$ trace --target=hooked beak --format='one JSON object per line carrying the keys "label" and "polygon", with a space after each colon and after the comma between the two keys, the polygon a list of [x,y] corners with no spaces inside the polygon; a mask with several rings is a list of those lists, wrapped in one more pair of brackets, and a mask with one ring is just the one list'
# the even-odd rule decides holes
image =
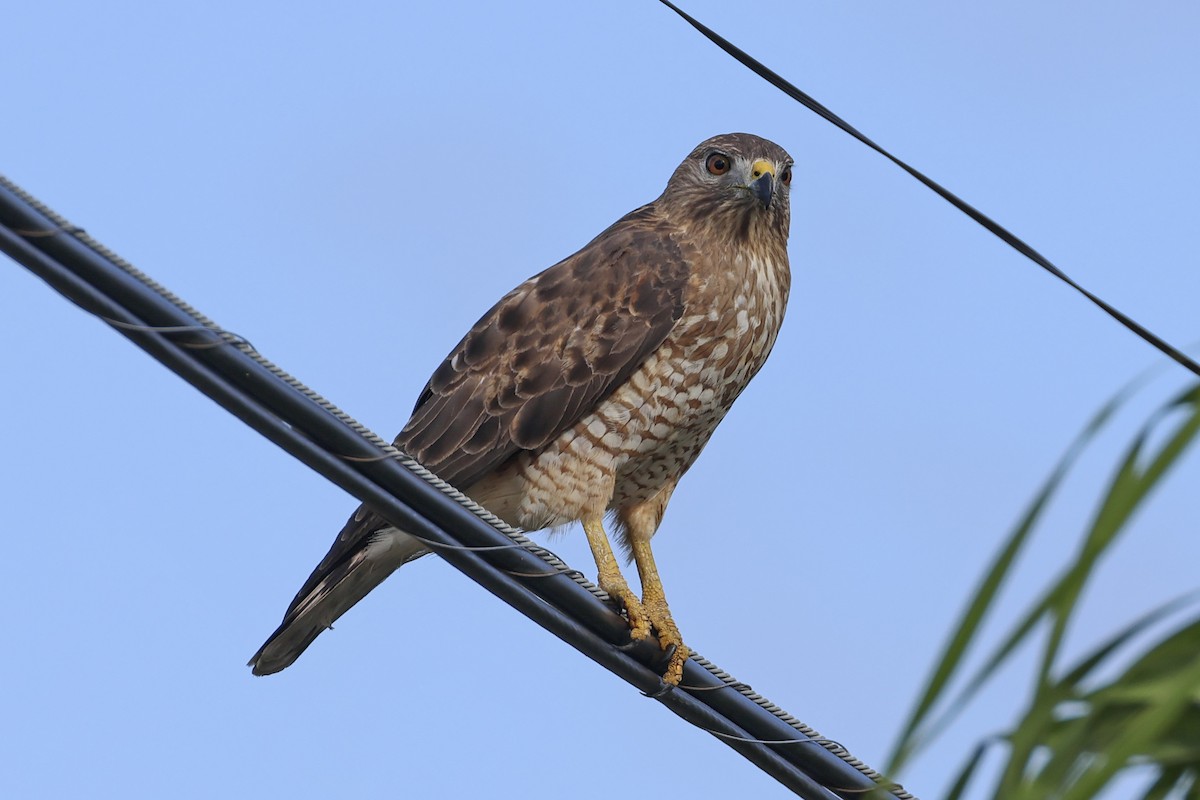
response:
{"label": "hooked beak", "polygon": [[764,208],[769,206],[775,190],[775,169],[769,162],[760,159],[753,163],[751,171],[752,182],[749,187],[750,191],[760,202]]}

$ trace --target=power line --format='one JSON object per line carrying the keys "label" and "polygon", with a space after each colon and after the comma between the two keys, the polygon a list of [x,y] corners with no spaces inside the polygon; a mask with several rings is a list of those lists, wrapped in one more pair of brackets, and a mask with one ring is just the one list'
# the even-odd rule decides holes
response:
{"label": "power line", "polygon": [[504,530],[484,511],[260,355],[242,338],[232,335],[0,175],[0,249],[85,310],[97,316],[280,447],[378,511],[389,522],[423,539],[445,560],[522,613],[690,723],[714,735],[799,796],[812,800],[861,797],[874,788],[873,799],[914,800],[903,788],[889,784],[836,742],[831,742],[698,655],[687,662],[680,688],[666,688],[654,668],[657,645],[631,646],[626,622],[602,601],[602,593],[556,557],[512,529]]}
{"label": "power line", "polygon": [[1019,237],[938,183],[873,141],[821,103],[685,12],[669,0],[659,0],[666,6],[729,55],[792,98],[846,133],[891,161],[1024,256],[1077,291],[1129,330],[1196,375],[1200,377],[1200,365],[1185,354],[1075,281]]}

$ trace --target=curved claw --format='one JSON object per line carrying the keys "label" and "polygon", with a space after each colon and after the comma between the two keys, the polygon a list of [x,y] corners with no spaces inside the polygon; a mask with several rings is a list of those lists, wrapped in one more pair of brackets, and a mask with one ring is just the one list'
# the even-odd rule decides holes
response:
{"label": "curved claw", "polygon": [[663,679],[665,683],[672,685],[678,685],[682,678],[684,664],[691,653],[683,643],[678,630],[668,616],[666,621],[670,624],[671,630],[665,630],[656,624],[659,632],[659,641],[662,648],[666,665],[663,671]]}
{"label": "curved claw", "polygon": [[677,689],[677,685],[665,682],[663,682],[661,686],[656,690],[652,692],[642,692],[643,696],[653,699],[659,699]]}

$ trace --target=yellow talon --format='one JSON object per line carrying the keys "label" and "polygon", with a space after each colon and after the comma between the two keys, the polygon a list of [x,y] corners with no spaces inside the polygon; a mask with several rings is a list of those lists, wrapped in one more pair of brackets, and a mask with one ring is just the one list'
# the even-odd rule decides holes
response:
{"label": "yellow talon", "polygon": [[583,526],[598,569],[598,584],[611,598],[623,608],[629,623],[631,639],[646,639],[656,632],[661,649],[671,653],[663,678],[667,684],[678,685],[682,677],[683,667],[689,653],[669,610],[648,541],[634,539],[630,544],[642,584],[643,594],[640,601],[631,589],[620,570],[599,518],[591,517],[583,519]]}
{"label": "yellow talon", "polygon": [[662,679],[668,684],[678,685],[682,677],[684,664],[689,655],[689,650],[683,642],[680,632],[669,610],[660,578],[657,571],[649,541],[636,539],[631,542],[631,550],[640,575],[643,590],[642,605],[656,632],[662,650],[669,651],[675,646]]}

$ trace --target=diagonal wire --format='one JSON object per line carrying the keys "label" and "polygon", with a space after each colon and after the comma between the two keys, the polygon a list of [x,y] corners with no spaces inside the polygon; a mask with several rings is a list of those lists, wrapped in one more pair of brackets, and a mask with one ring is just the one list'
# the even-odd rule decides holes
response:
{"label": "diagonal wire", "polygon": [[555,556],[504,524],[260,355],[243,337],[232,335],[0,175],[0,248],[89,313],[96,315],[279,446],[380,512],[388,521],[430,543],[446,561],[527,616],[695,726],[715,736],[799,796],[811,800],[845,799],[865,796],[909,800],[914,797],[858,760],[839,744],[824,737],[697,654],[687,662],[681,687],[667,688],[652,668],[658,648],[652,644],[640,651],[629,642],[628,626],[604,601],[606,595]]}
{"label": "diagonal wire", "polygon": [[725,52],[792,98],[843,131],[891,161],[1017,251],[1080,293],[1132,332],[1193,373],[1200,377],[1200,365],[1176,348],[1072,279],[1050,261],[1013,233],[923,173],[880,146],[821,103],[685,12],[669,0],[659,0]]}

